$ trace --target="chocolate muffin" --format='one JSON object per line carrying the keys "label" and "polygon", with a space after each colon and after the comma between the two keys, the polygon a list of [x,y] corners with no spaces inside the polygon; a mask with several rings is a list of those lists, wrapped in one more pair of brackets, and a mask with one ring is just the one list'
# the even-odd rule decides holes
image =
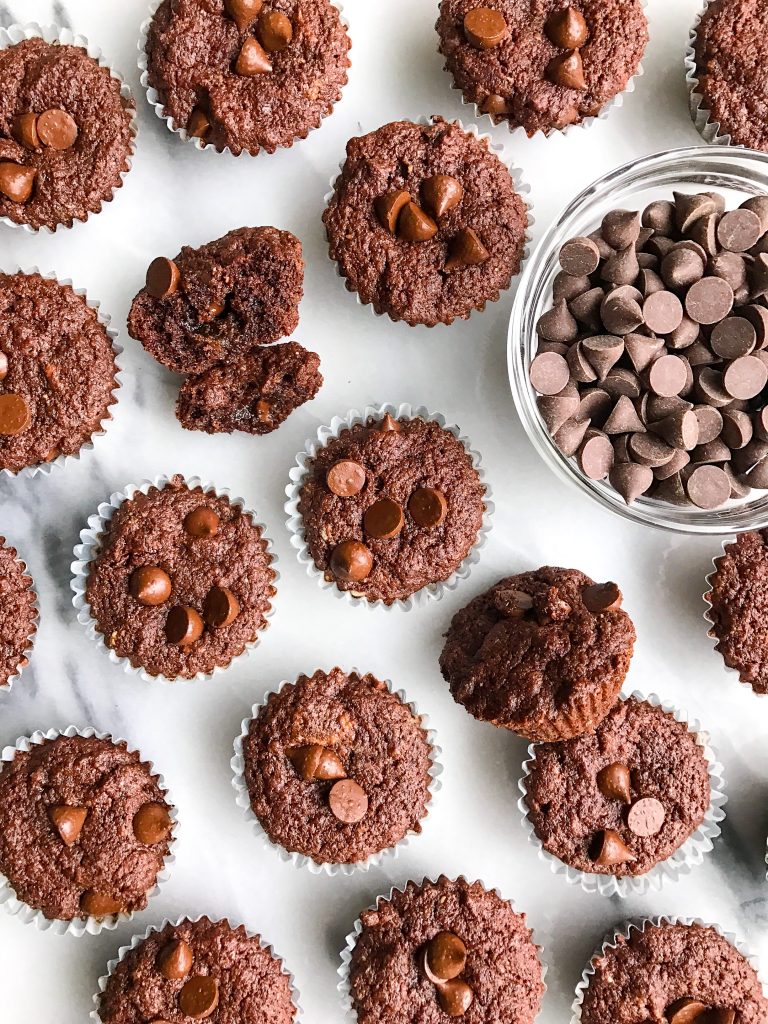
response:
{"label": "chocolate muffin", "polygon": [[584,1024],[633,1024],[642,1019],[652,1024],[679,1024],[696,1019],[703,1024],[732,1020],[742,1024],[762,1024],[768,1017],[768,1004],[756,973],[744,955],[712,927],[698,924],[672,923],[662,919],[659,924],[645,923],[641,929],[633,928],[628,939],[621,934],[612,941],[616,944],[593,958],[590,967],[594,971],[584,992],[580,1021]]}
{"label": "chocolate muffin", "polygon": [[513,1021],[517,1024],[533,1024],[544,992],[541,963],[524,914],[519,914],[495,892],[486,891],[479,882],[469,883],[462,877],[453,881],[441,875],[437,881],[409,882],[404,891],[394,890],[389,899],[378,899],[376,907],[361,914],[362,928],[356,939],[349,966],[350,996],[359,1024],[409,1020],[433,1024],[458,1015],[468,1024],[490,1024],[494,1021]]}
{"label": "chocolate muffin", "polygon": [[643,876],[658,863],[668,860],[699,827],[711,802],[709,768],[705,753],[688,727],[661,708],[632,697],[613,706],[595,732],[562,742],[537,745],[526,783],[528,816],[545,850],[568,865],[582,872],[620,876]]}
{"label": "chocolate muffin", "polygon": [[27,575],[25,565],[18,559],[16,549],[6,544],[6,539],[0,535],[0,687],[5,687],[28,664],[30,651],[37,626],[37,613],[35,607],[36,595],[33,589],[33,580]]}
{"label": "chocolate muffin", "polygon": [[155,930],[123,955],[108,978],[98,1005],[98,1018],[105,1024],[136,1024],[141,1021],[205,1019],[214,1014],[217,1024],[291,1024],[296,1015],[291,980],[282,963],[258,937],[249,934],[242,925],[233,928],[226,920],[214,922],[204,917],[194,921],[183,919],[176,924],[167,923],[159,930]]}
{"label": "chocolate muffin", "polygon": [[17,224],[54,230],[59,224],[71,227],[74,220],[85,220],[91,212],[96,214],[122,184],[122,175],[128,171],[133,148],[135,107],[132,100],[121,95],[121,82],[79,46],[52,43],[36,36],[0,50],[0,214]]}
{"label": "chocolate muffin", "polygon": [[604,106],[625,89],[630,78],[636,74],[648,39],[648,27],[641,0],[575,0],[571,5],[559,0],[488,0],[488,6],[480,6],[476,0],[441,0],[437,26],[440,53],[446,58],[445,69],[452,74],[456,88],[483,113],[491,115],[495,123],[506,121],[511,129],[522,127],[530,137],[540,130],[544,135],[598,115]]}
{"label": "chocolate muffin", "polygon": [[105,645],[152,676],[191,678],[229,664],[265,629],[275,591],[271,555],[261,527],[253,522],[250,514],[221,494],[189,486],[177,474],[162,489],[152,486],[146,494],[138,490],[114,512],[99,540],[96,555],[87,568],[86,602]]}
{"label": "chocolate muffin", "polygon": [[255,156],[262,148],[270,154],[279,146],[290,147],[296,138],[304,138],[331,112],[347,80],[350,41],[335,5],[326,0],[205,0],[163,0],[149,25],[146,46],[148,84],[158,92],[164,116],[172,118],[173,126],[219,151],[229,149],[235,156],[245,151]]}
{"label": "chocolate muffin", "polygon": [[50,462],[62,455],[75,455],[110,416],[109,408],[115,401],[117,367],[112,342],[97,313],[69,286],[36,274],[0,274],[0,468],[15,473],[24,468]]}
{"label": "chocolate muffin", "polygon": [[394,846],[410,832],[420,832],[430,798],[431,748],[420,720],[384,683],[368,674],[346,673],[335,667],[329,674],[318,670],[310,677],[305,676],[273,693],[251,722],[243,742],[244,774],[252,809],[270,840],[292,853],[300,853],[318,863],[353,864]]}
{"label": "chocolate muffin", "polygon": [[290,233],[270,227],[240,228],[196,249],[185,245],[173,261],[158,256],[148,268],[145,286],[134,299],[127,322],[130,335],[140,341],[151,356],[170,369],[182,373],[200,373],[223,361],[229,362],[248,353],[258,345],[273,342],[293,332],[298,324],[298,305],[303,293],[303,262],[300,240]]}
{"label": "chocolate muffin", "polygon": [[434,116],[428,126],[399,120],[348,143],[346,160],[323,218],[328,236],[330,258],[336,261],[349,291],[357,292],[361,301],[396,321],[432,326],[468,318],[473,309],[483,309],[487,301],[495,301],[521,267],[527,221],[526,207],[506,166],[490,151],[486,142],[455,124]]}
{"label": "chocolate muffin", "polygon": [[30,744],[28,750],[16,750],[12,760],[3,763],[0,772],[0,869],[21,901],[50,919],[63,920],[110,917],[144,909],[170,848],[172,827],[171,808],[149,764],[140,760],[139,753],[107,738],[62,735]]}
{"label": "chocolate muffin", "polygon": [[629,667],[636,635],[631,619],[620,607],[622,595],[615,583],[597,584],[580,571],[547,566],[502,579],[454,615],[439,662],[454,699],[480,720],[510,729],[534,741],[559,741],[594,731],[615,703]]}
{"label": "chocolate muffin", "polygon": [[307,546],[317,568],[340,589],[367,600],[391,604],[448,579],[457,570],[475,543],[483,521],[485,489],[463,443],[437,422],[418,418],[397,420],[388,414],[354,425],[329,440],[310,461],[300,489],[298,509]]}

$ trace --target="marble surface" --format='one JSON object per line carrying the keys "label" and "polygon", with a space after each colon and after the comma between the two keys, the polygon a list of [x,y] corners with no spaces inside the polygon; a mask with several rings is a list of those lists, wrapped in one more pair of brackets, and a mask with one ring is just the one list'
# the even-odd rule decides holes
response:
{"label": "marble surface", "polygon": [[[671,537],[618,521],[557,481],[530,447],[517,421],[506,380],[505,331],[513,294],[467,322],[427,333],[374,317],[345,291],[326,255],[320,217],[323,197],[349,137],[393,118],[435,113],[468,118],[435,53],[435,0],[346,0],[355,61],[343,100],[323,127],[293,149],[253,160],[198,152],[172,136],[138,94],[141,125],[134,168],[114,202],[88,223],[46,238],[5,229],[0,232],[0,265],[51,268],[99,298],[122,330],[124,381],[114,420],[94,451],[62,470],[32,480],[0,478],[0,528],[27,558],[40,595],[42,620],[32,664],[0,710],[0,744],[39,728],[87,723],[127,738],[158,765],[176,794],[181,825],[173,877],[147,911],[114,932],[78,939],[39,932],[0,911],[0,1019],[6,1024],[39,1020],[78,1024],[87,1019],[97,979],[120,944],[168,914],[227,915],[263,932],[297,975],[307,1021],[330,1024],[342,1018],[336,990],[339,949],[358,912],[392,885],[425,875],[466,873],[500,889],[526,911],[550,968],[541,1024],[563,1024],[584,963],[604,933],[626,917],[664,913],[703,918],[740,933],[768,962],[768,908],[764,856],[768,817],[768,705],[724,671],[705,634],[701,593],[718,541]],[[555,877],[527,843],[515,802],[524,741],[473,721],[451,698],[436,666],[442,635],[453,611],[501,575],[545,563],[577,566],[597,579],[619,579],[640,637],[626,687],[671,699],[704,722],[726,767],[729,799],[723,836],[702,867],[662,892],[624,901],[588,895]],[[483,455],[497,503],[494,531],[478,565],[455,593],[408,616],[349,607],[321,591],[299,566],[285,530],[283,504],[288,471],[305,438],[335,414],[376,400],[424,404],[457,422]],[[195,686],[147,684],[125,674],[85,637],[72,609],[68,569],[80,529],[101,499],[130,482],[173,471],[200,475],[243,495],[269,525],[283,573],[275,616],[259,650],[212,682]],[[444,751],[443,785],[424,830],[402,857],[368,873],[332,879],[299,871],[259,848],[234,801],[229,764],[234,736],[251,705],[283,679],[337,662],[389,677],[430,715]],[[174,379],[127,337],[124,317],[152,256],[217,237],[237,225],[265,223],[293,230],[303,241],[308,269],[297,339],[321,352],[326,384],[316,400],[267,438],[200,436],[182,431],[173,415]],[[687,112],[682,54],[698,0],[648,0],[652,37],[637,90],[606,122],[547,140],[492,131],[532,185],[537,235],[580,187],[631,156],[698,141]],[[27,18],[68,24],[94,41],[137,90],[136,38],[147,9],[144,0],[13,0],[0,4],[0,25]]]}

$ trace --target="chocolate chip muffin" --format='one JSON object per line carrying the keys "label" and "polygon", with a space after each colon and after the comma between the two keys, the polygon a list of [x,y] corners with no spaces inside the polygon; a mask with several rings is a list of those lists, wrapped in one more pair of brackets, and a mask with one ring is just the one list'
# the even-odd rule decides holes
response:
{"label": "chocolate chip muffin", "polygon": [[98,1017],[105,1024],[134,1024],[138,1021],[205,1019],[215,1013],[215,1020],[221,1024],[291,1024],[296,1015],[291,980],[282,963],[258,936],[250,935],[243,926],[232,927],[227,920],[214,922],[203,916],[195,921],[185,919],[150,932],[148,936],[123,955],[110,975],[98,1004]]}
{"label": "chocolate chip muffin", "polygon": [[466,558],[477,539],[483,521],[485,489],[472,460],[461,441],[437,422],[416,417],[395,419],[389,413],[345,429],[316,452],[300,485],[298,508],[306,543],[317,568],[340,589],[372,602],[391,604],[450,578]]}
{"label": "chocolate chip muffin", "polygon": [[495,123],[506,121],[511,129],[522,127],[530,137],[538,131],[547,134],[598,115],[604,106],[625,89],[629,79],[636,74],[649,36],[641,0],[576,0],[571,4],[558,0],[488,0],[487,6],[480,6],[476,0],[441,0],[437,29],[446,70],[453,76],[455,87],[462,91],[466,101],[476,105],[482,113],[491,115]]}
{"label": "chocolate chip muffin", "polygon": [[663,919],[657,924],[649,923],[631,930],[629,938],[617,936],[613,946],[593,958],[590,966],[594,972],[584,993],[580,1019],[583,1024],[632,1024],[641,1019],[652,1024],[679,1024],[696,1019],[703,1024],[736,1020],[740,1024],[761,1024],[768,1016],[768,1004],[757,975],[745,956],[712,927],[698,924],[671,923]]}
{"label": "chocolate chip muffin", "polygon": [[16,474],[21,469],[52,461],[60,455],[76,455],[110,416],[109,408],[115,401],[117,366],[110,336],[93,308],[69,286],[36,274],[0,274],[0,468]]}
{"label": "chocolate chip muffin", "polygon": [[533,1024],[544,990],[541,965],[524,914],[519,914],[495,892],[488,892],[479,882],[469,883],[462,877],[453,881],[441,875],[437,881],[411,882],[361,915],[362,928],[352,949],[349,970],[349,989],[359,1024],[414,1020],[433,1023],[460,1015],[469,1024],[506,1020],[521,1024]]}
{"label": "chocolate chip muffin", "polygon": [[144,909],[170,848],[172,827],[171,808],[149,764],[141,761],[139,753],[128,750],[126,744],[106,738],[61,735],[56,738],[29,743],[29,749],[15,751],[12,760],[3,763],[0,773],[0,871],[6,876],[18,899],[50,919],[65,920],[93,917],[101,919]]}
{"label": "chocolate chip muffin", "polygon": [[304,138],[331,112],[347,80],[348,52],[351,44],[336,6],[327,0],[199,0],[163,0],[149,25],[146,46],[148,84],[158,92],[166,117],[201,143],[238,155],[244,151],[254,156],[262,149],[271,154],[279,146],[290,147],[296,138]]}
{"label": "chocolate chip muffin", "polygon": [[439,664],[454,698],[479,720],[512,730],[534,741],[559,741],[593,731],[616,702],[632,656],[635,632],[631,619],[620,607],[622,595],[615,583],[597,584],[580,571],[546,566],[534,571],[504,578],[453,616]]}
{"label": "chocolate chip muffin", "polygon": [[335,260],[349,290],[357,292],[361,301],[396,321],[430,326],[468,317],[473,309],[483,309],[487,301],[495,301],[520,269],[527,223],[526,207],[507,168],[488,147],[487,143],[454,124],[435,116],[427,126],[399,120],[347,143],[347,157],[324,216],[331,259]]}
{"label": "chocolate chip muffin", "polygon": [[288,851],[301,854],[319,863],[354,864],[395,845],[409,833],[420,832],[430,796],[431,748],[420,720],[384,683],[368,674],[346,673],[335,667],[329,674],[318,670],[310,677],[304,676],[271,695],[250,723],[243,744],[244,774],[252,809],[270,840]]}
{"label": "chocolate chip muffin", "polygon": [[5,687],[28,663],[29,653],[37,626],[37,614],[35,608],[36,595],[33,589],[33,581],[27,573],[24,564],[18,559],[16,549],[8,545],[4,537],[0,536],[0,687]]}
{"label": "chocolate chip muffin", "polygon": [[252,521],[252,515],[215,492],[187,486],[181,476],[175,476],[162,488],[152,486],[146,494],[137,490],[119,506],[103,529],[94,558],[87,567],[86,603],[106,646],[152,676],[191,678],[227,665],[244,651],[265,627],[275,592],[271,555],[261,527]]}
{"label": "chocolate chip muffin", "polygon": [[35,229],[68,226],[100,211],[103,203],[112,199],[114,191],[122,185],[122,175],[129,170],[133,145],[135,108],[132,100],[121,94],[121,82],[78,46],[50,43],[36,36],[0,50],[0,216]]}

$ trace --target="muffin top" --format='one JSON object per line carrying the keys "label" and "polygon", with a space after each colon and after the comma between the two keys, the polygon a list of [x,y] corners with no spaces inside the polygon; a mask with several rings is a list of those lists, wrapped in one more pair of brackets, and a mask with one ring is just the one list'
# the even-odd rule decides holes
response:
{"label": "muffin top", "polygon": [[243,745],[245,776],[253,810],[271,840],[289,851],[300,853],[320,863],[355,863],[398,843],[409,831],[421,831],[420,820],[426,815],[430,780],[430,747],[420,720],[394,693],[372,675],[347,674],[337,667],[329,673],[317,671],[311,677],[303,676],[271,696],[250,724]]}
{"label": "muffin top", "polygon": [[34,605],[36,596],[32,588],[33,582],[18,559],[16,549],[6,544],[5,538],[0,535],[0,688],[28,664],[28,653],[36,627],[37,614]]}
{"label": "muffin top", "polygon": [[430,326],[468,317],[471,311],[497,299],[520,269],[527,219],[525,204],[516,189],[509,171],[483,140],[436,116],[428,126],[399,120],[347,143],[347,157],[324,217],[332,259],[337,261],[348,288],[393,320]]}
{"label": "muffin top", "polygon": [[150,24],[146,46],[149,84],[156,89],[173,125],[221,151],[227,147],[235,156],[245,151],[255,155],[262,149],[272,154],[278,146],[291,146],[295,138],[304,138],[331,112],[347,80],[350,42],[336,6],[327,0],[163,0]]}
{"label": "muffin top", "polygon": [[537,745],[527,784],[528,816],[545,849],[570,866],[588,873],[637,876],[647,873],[654,865],[669,858],[700,825],[711,800],[708,766],[704,751],[686,725],[658,707],[632,697],[615,705],[594,732],[562,742]]}
{"label": "muffin top", "polygon": [[121,175],[128,170],[133,136],[134,102],[121,97],[119,82],[81,47],[47,42],[38,37],[27,39],[0,51],[0,214],[18,224],[55,229],[58,224],[68,225],[100,210],[103,202],[111,200],[114,190],[122,185]]}
{"label": "muffin top", "polygon": [[571,5],[559,0],[484,0],[482,7],[477,0],[441,0],[437,29],[440,39],[440,51],[446,58],[445,66],[468,102],[478,105],[481,112],[492,115],[495,122],[508,121],[510,128],[522,126],[530,137],[540,130],[546,134],[597,115],[607,102],[624,90],[629,79],[636,73],[648,39],[648,27],[641,0],[575,0]]}
{"label": "muffin top", "polygon": [[172,823],[165,794],[148,764],[141,761],[138,753],[108,739],[60,736],[15,752],[13,760],[3,763],[0,773],[0,870],[7,877],[18,899],[52,919],[101,918],[143,909],[169,851]]}

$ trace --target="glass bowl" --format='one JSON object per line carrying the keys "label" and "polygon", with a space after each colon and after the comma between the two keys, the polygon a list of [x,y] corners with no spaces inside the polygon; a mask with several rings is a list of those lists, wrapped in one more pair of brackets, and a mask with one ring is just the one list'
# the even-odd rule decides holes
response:
{"label": "glass bowl", "polygon": [[642,211],[647,204],[656,199],[671,199],[673,190],[696,192],[715,189],[724,195],[728,209],[737,206],[750,196],[768,192],[768,154],[740,148],[694,147],[663,152],[636,159],[601,177],[577,196],[547,230],[528,263],[519,284],[509,324],[508,341],[508,368],[515,405],[529,438],[551,470],[608,509],[626,519],[664,530],[709,535],[730,534],[763,526],[768,522],[768,491],[753,491],[746,499],[732,500],[718,510],[704,510],[691,506],[677,506],[642,496],[629,506],[607,481],[592,481],[582,474],[575,459],[562,456],[550,436],[536,404],[536,394],[529,381],[529,367],[537,347],[536,323],[551,301],[553,280],[559,270],[558,253],[563,243],[571,237],[586,235],[597,229],[607,211],[620,208]]}

